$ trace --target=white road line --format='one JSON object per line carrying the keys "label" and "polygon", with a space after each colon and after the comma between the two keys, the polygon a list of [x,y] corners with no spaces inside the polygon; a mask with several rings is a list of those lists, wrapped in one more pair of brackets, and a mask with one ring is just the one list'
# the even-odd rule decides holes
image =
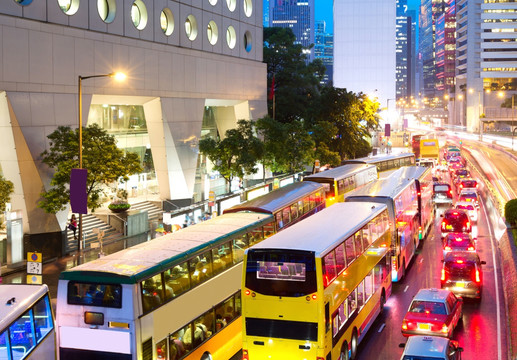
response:
{"label": "white road line", "polygon": [[404,290],[404,292],[407,292],[408,288],[409,290],[409,285],[407,285]]}
{"label": "white road line", "polygon": [[422,257],[419,261],[419,263],[422,263],[424,259]]}
{"label": "white road line", "polygon": [[382,332],[385,326],[385,323],[383,323],[380,327],[378,331],[378,333]]}
{"label": "white road line", "polygon": [[[487,224],[489,228],[489,232],[491,241],[490,241],[492,252],[493,261],[494,269],[494,273],[496,296],[496,303],[497,325],[497,334],[501,334],[500,308],[499,287],[498,280],[497,263],[496,261],[493,231],[491,224],[486,211],[485,206],[483,206],[483,210]],[[501,337],[497,335],[498,353],[498,360],[502,360],[502,348]]]}

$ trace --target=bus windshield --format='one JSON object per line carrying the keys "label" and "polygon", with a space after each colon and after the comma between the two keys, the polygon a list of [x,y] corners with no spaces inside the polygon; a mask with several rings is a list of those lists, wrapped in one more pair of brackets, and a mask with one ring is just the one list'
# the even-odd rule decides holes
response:
{"label": "bus windshield", "polygon": [[290,251],[280,250],[251,249],[248,253],[247,264],[246,283],[246,287],[253,291],[265,295],[292,297],[299,297],[314,293],[317,289],[315,263],[315,256],[313,252],[289,250]]}

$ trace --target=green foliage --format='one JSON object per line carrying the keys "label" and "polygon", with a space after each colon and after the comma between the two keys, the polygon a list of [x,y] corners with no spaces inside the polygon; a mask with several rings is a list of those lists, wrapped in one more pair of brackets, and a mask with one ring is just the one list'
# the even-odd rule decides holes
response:
{"label": "green foliage", "polygon": [[505,205],[505,218],[508,223],[513,227],[517,226],[517,199],[513,199],[508,201]]}
{"label": "green foliage", "polygon": [[128,210],[131,206],[129,203],[121,201],[114,201],[108,205],[108,209],[113,210]]}
{"label": "green foliage", "polygon": [[311,164],[314,160],[314,142],[301,121],[293,121],[289,123],[284,123],[274,120],[269,117],[260,118],[256,123],[257,133],[263,138],[265,151],[263,161],[264,166],[269,168],[274,172],[294,172],[303,170],[306,164]]}
{"label": "green foliage", "polygon": [[[371,149],[367,140],[370,136],[370,131],[378,128],[378,120],[377,111],[379,106],[378,102],[370,100],[365,94],[361,93],[357,94],[345,89],[330,87],[324,87],[318,103],[314,108],[312,117],[314,136],[316,141],[318,154],[328,154],[334,156],[337,154],[341,160],[363,156],[367,155]],[[336,165],[335,159],[329,164]]]}
{"label": "green foliage", "polygon": [[[116,146],[116,139],[96,124],[83,128],[83,168],[88,170],[87,186],[88,206],[93,211],[101,205],[101,185],[113,183],[121,179],[126,182],[130,175],[142,172],[139,157],[136,153],[126,152]],[[50,183],[52,187],[41,195],[43,199],[38,205],[48,213],[55,213],[66,208],[70,198],[69,187],[71,169],[79,167],[78,153],[79,145],[79,130],[61,126],[48,136],[51,146],[41,154],[42,162],[54,170],[54,174]]]}
{"label": "green foliage", "polygon": [[[320,89],[320,82],[325,72],[325,67],[319,59],[307,64],[307,57],[303,51],[303,46],[295,43],[296,38],[291,29],[287,28],[265,27],[264,32],[264,46],[263,55],[264,61],[267,65],[268,79],[268,89],[271,89],[273,75],[275,80],[275,119],[285,123],[306,118],[313,101],[318,98]],[[273,101],[269,98],[268,103],[269,114],[272,116]]]}
{"label": "green foliage", "polygon": [[0,176],[0,211],[5,211],[6,209],[5,205],[10,202],[10,197],[11,195],[14,191],[14,186],[12,182],[6,179],[1,175]]}
{"label": "green foliage", "polygon": [[253,134],[253,125],[251,121],[243,120],[239,120],[237,124],[237,128],[228,130],[227,131],[223,140],[219,139],[215,140],[211,138],[206,138],[199,141],[199,149],[201,153],[207,156],[210,161],[214,164],[214,170],[218,171],[227,182],[228,187],[235,176],[243,179],[244,175],[257,173],[256,162],[262,158],[264,150],[262,142]]}
{"label": "green foliage", "polygon": [[[505,100],[500,104],[501,108],[510,108],[511,110],[512,104],[512,97],[507,97],[509,98],[505,98]],[[516,106],[517,104],[516,104],[517,102],[515,98],[514,99],[514,106]]]}

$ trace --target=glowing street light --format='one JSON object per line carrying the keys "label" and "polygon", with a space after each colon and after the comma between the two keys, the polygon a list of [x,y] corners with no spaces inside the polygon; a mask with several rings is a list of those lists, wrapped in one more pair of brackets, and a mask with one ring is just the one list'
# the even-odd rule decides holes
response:
{"label": "glowing street light", "polygon": [[[98,75],[84,76],[79,75],[78,78],[78,120],[79,132],[79,169],[82,169],[82,126],[82,81],[92,78],[108,77],[113,78],[118,81],[122,81],[126,79],[126,74],[119,72],[112,72],[114,73]],[[79,224],[78,247],[78,253],[82,250],[81,244],[82,236],[82,212],[79,212]]]}

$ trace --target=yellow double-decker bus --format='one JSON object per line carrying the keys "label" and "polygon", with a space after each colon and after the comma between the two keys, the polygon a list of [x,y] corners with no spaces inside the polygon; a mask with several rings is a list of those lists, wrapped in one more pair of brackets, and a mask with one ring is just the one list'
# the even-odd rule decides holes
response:
{"label": "yellow double-decker bus", "polygon": [[386,205],[377,203],[338,203],[279,233],[245,251],[242,292],[243,346],[243,360],[311,359],[322,360],[356,358],[358,345],[380,312],[391,293],[390,258],[389,253],[391,233]]}

